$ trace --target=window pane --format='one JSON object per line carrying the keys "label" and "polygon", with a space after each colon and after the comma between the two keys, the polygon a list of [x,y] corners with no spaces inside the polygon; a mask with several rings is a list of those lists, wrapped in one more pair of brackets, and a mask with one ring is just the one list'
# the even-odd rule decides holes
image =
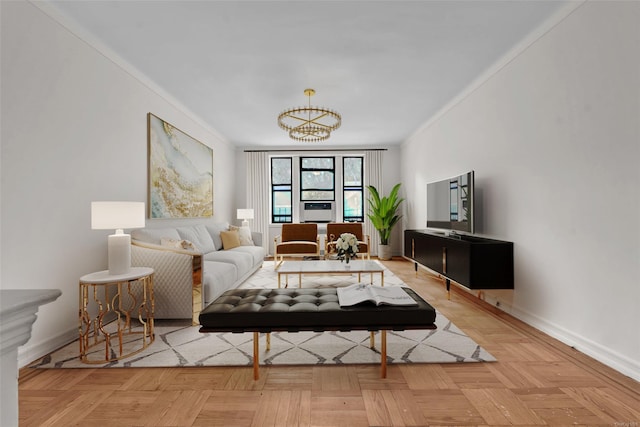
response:
{"label": "window pane", "polygon": [[304,172],[301,172],[301,187],[303,190],[308,189],[312,189],[333,190],[334,186],[334,173],[327,171],[308,171]]}
{"label": "window pane", "polygon": [[344,158],[344,187],[362,187],[362,163],[363,159],[359,157],[357,158]]}
{"label": "window pane", "polygon": [[291,222],[292,208],[292,195],[291,191],[278,191],[273,193],[273,210],[274,222]]}
{"label": "window pane", "polygon": [[292,184],[292,158],[272,158],[272,185],[283,184]]}
{"label": "window pane", "polygon": [[272,202],[272,222],[277,223],[281,223],[292,222],[292,157],[284,157],[282,158],[271,158],[271,180]]}
{"label": "window pane", "polygon": [[363,207],[362,191],[358,190],[352,191],[344,191],[344,215],[345,219],[350,218],[356,218],[362,220],[363,216],[362,205]]}
{"label": "window pane", "polygon": [[330,200],[334,200],[334,191],[301,191],[301,199],[305,201],[312,200],[320,200],[325,201]]}
{"label": "window pane", "polygon": [[334,158],[330,157],[329,158],[323,157],[306,157],[308,158],[303,158],[301,163],[302,169],[334,169]]}

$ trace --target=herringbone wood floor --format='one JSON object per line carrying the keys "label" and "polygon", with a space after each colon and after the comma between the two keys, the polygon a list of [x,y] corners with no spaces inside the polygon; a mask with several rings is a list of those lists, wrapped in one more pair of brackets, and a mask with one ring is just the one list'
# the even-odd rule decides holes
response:
{"label": "herringbone wood floor", "polygon": [[19,381],[20,426],[168,426],[321,425],[325,426],[408,425],[428,426],[447,425],[469,426],[496,425],[575,425],[640,427],[640,384],[535,330],[454,287],[449,301],[441,281],[421,269],[416,277],[411,262],[398,258],[384,264],[499,360],[495,363],[389,365],[387,379],[379,379],[379,366],[261,367],[261,380],[253,381],[251,367],[223,368],[21,369]]}

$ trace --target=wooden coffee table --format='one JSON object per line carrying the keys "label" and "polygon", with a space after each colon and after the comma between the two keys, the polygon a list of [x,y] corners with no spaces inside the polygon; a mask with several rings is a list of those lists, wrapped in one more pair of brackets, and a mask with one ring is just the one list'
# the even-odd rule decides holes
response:
{"label": "wooden coffee table", "polygon": [[348,263],[335,260],[320,260],[316,261],[310,260],[305,261],[284,261],[278,270],[278,288],[281,288],[281,276],[285,275],[285,288],[288,287],[288,279],[290,274],[298,274],[299,283],[298,287],[302,287],[302,275],[345,275],[358,274],[358,281],[361,281],[361,273],[370,273],[370,283],[373,283],[373,273],[380,273],[380,285],[384,287],[384,269],[379,263],[369,260],[352,260]]}

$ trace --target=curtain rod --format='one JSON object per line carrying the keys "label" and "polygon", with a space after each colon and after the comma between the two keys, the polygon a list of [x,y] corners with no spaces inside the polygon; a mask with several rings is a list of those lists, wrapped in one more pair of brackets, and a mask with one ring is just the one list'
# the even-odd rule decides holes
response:
{"label": "curtain rod", "polygon": [[353,148],[351,149],[310,149],[306,150],[294,149],[284,149],[262,150],[244,150],[244,152],[324,152],[353,151],[389,151],[385,148],[371,149],[365,149]]}

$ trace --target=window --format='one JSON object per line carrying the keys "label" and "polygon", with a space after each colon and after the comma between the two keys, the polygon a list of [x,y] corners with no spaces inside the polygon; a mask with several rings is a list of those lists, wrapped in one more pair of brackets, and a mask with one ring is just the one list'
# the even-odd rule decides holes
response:
{"label": "window", "polygon": [[330,201],[335,200],[335,157],[300,157],[300,201],[313,201],[317,200]]}
{"label": "window", "polygon": [[364,222],[363,205],[363,157],[343,157],[343,217],[344,221]]}
{"label": "window", "polygon": [[292,200],[292,157],[285,158],[271,158],[271,175],[272,197],[272,223],[290,223],[293,221]]}
{"label": "window", "polygon": [[355,153],[350,155],[319,156],[315,157],[307,156],[290,155],[282,157],[275,155],[271,158],[271,222],[275,224],[280,223],[290,223],[304,220],[297,207],[309,202],[332,202],[335,207],[335,221],[364,222],[364,186],[364,157]]}

